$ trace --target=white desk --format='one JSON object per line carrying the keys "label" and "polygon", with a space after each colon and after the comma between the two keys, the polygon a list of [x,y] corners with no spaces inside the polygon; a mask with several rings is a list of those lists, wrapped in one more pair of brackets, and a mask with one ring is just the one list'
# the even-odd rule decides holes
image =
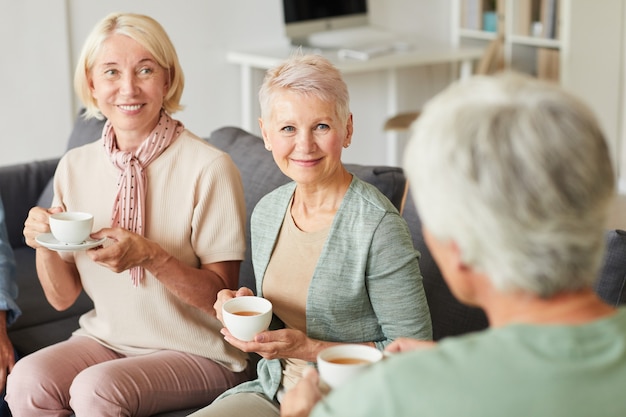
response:
{"label": "white desk", "polygon": [[[324,52],[318,52],[333,62],[342,73],[346,74],[373,71],[385,71],[387,78],[387,113],[390,117],[398,112],[398,91],[397,70],[402,68],[440,64],[460,64],[460,77],[464,78],[472,74],[472,62],[480,58],[483,54],[482,48],[424,47],[418,46],[406,51],[399,51],[374,57],[367,60],[343,59],[338,58],[336,51]],[[288,46],[269,49],[250,51],[232,51],[227,54],[227,61],[241,66],[241,107],[242,128],[251,132],[257,117],[253,117],[253,107],[257,100],[257,94],[258,88],[253,88],[253,70],[266,70],[277,65],[285,59],[293,52],[293,48]],[[397,134],[390,132],[387,144],[387,163],[392,166],[399,166],[397,155]]]}

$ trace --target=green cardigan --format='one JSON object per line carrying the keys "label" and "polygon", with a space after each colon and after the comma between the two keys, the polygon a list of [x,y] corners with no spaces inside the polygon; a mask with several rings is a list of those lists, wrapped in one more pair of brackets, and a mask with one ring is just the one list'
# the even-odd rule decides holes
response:
{"label": "green cardigan", "polygon": [[[313,275],[308,292],[306,310],[307,335],[313,339],[349,343],[374,342],[381,350],[397,337],[410,337],[428,340],[432,339],[432,326],[418,262],[419,254],[414,248],[407,224],[389,200],[375,187],[353,176],[352,182],[335,217]],[[259,201],[251,216],[251,248],[258,295],[263,296],[263,279],[296,183],[291,182],[274,190]],[[261,359],[257,367],[258,378],[239,385],[225,392],[223,396],[241,392],[257,392],[265,394],[269,399],[274,399],[279,389],[282,373],[280,360]]]}

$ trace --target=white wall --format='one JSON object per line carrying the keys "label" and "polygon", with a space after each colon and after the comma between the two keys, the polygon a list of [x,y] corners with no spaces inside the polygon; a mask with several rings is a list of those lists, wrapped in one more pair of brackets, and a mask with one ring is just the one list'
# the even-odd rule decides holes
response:
{"label": "white wall", "polygon": [[2,129],[0,136],[0,165],[21,161],[43,158],[59,154],[64,148],[62,137],[67,138],[72,121],[70,110],[73,97],[72,90],[67,88],[70,78],[70,58],[68,46],[68,29],[63,0],[24,0],[17,2],[9,0],[0,0],[0,51],[2,63],[0,67],[0,78],[2,82],[2,100],[0,100],[0,125]]}
{"label": "white wall", "polygon": [[[201,136],[206,136],[214,129],[227,125],[240,125],[240,101],[239,68],[225,61],[226,52],[230,49],[268,46],[283,42],[282,0],[187,0],[179,2],[168,0],[110,0],[106,2],[94,0],[0,0],[0,47],[3,63],[0,67],[4,90],[3,99],[0,103],[0,124],[4,127],[0,139],[0,165],[54,157],[63,153],[77,107],[71,84],[72,73],[82,43],[94,24],[108,13],[115,11],[130,11],[152,15],[165,27],[177,49],[186,77],[186,86],[182,101],[187,108],[175,115],[190,129]],[[385,162],[385,138],[382,127],[385,116],[385,80],[381,73],[350,75],[347,80],[352,96],[352,107],[355,117],[355,135],[352,146],[344,156],[345,161],[372,164]],[[413,0],[369,0],[373,23],[399,31],[416,33],[427,41],[446,42],[450,32],[449,1]],[[403,97],[404,107],[414,108],[442,87],[443,78],[435,68],[403,72],[402,77],[409,85]]]}

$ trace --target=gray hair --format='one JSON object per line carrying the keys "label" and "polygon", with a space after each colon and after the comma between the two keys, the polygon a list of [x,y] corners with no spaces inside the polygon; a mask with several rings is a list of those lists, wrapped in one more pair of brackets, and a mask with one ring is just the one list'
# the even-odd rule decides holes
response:
{"label": "gray hair", "polygon": [[429,102],[414,126],[405,156],[404,163],[421,218],[428,230],[438,239],[455,241],[460,249],[464,262],[490,277],[495,287],[504,292],[523,291],[546,297],[591,286],[597,275],[604,251],[604,236],[609,206],[615,194],[615,178],[607,144],[595,116],[586,105],[554,84],[513,73],[505,73],[493,77],[477,76],[454,84]]}
{"label": "gray hair", "polygon": [[285,90],[296,92],[303,95],[313,95],[325,102],[335,103],[337,114],[341,121],[346,121],[350,113],[348,88],[339,70],[327,59],[319,55],[304,55],[300,53],[296,53],[274,68],[267,71],[262,85],[259,92],[259,99],[261,110],[261,118],[267,119],[271,110],[275,95]]}

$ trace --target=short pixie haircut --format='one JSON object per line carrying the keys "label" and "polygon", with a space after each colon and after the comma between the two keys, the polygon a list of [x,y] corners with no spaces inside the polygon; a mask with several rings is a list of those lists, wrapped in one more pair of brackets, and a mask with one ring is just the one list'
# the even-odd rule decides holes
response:
{"label": "short pixie haircut", "polygon": [[325,102],[334,103],[336,107],[337,115],[342,121],[347,121],[350,115],[348,88],[339,70],[327,59],[319,55],[295,53],[280,65],[267,71],[259,93],[259,100],[262,119],[268,119],[275,96],[285,90],[291,91],[304,95],[312,95]]}
{"label": "short pixie haircut", "polygon": [[489,277],[495,288],[503,292],[524,292],[547,298],[558,293],[590,288],[597,277],[604,252],[604,235],[610,206],[615,194],[615,175],[607,143],[595,115],[584,103],[555,84],[515,73],[506,73],[496,76],[477,76],[454,84],[429,102],[415,123],[405,154],[404,166],[424,227],[439,241],[455,241],[464,263]]}
{"label": "short pixie haircut", "polygon": [[164,99],[163,108],[171,114],[182,109],[180,102],[184,87],[184,75],[175,49],[169,37],[163,27],[153,18],[144,15],[128,13],[111,13],[96,25],[86,40],[79,58],[74,77],[74,87],[78,96],[86,108],[85,117],[90,118],[95,117],[100,119],[103,117],[91,92],[90,85],[91,71],[103,43],[113,34],[125,35],[139,43],[153,56],[156,61],[168,73],[169,88]]}

